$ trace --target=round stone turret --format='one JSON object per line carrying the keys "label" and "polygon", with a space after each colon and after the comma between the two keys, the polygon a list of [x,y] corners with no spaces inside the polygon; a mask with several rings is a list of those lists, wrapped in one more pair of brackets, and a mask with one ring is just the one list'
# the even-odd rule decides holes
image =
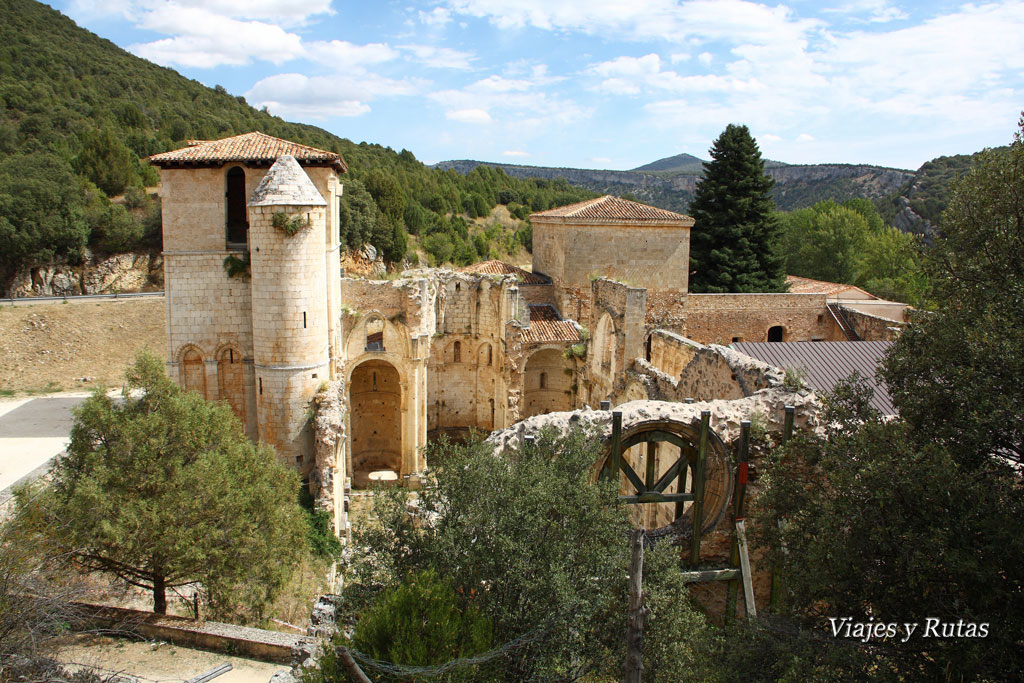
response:
{"label": "round stone turret", "polygon": [[281,459],[297,466],[305,474],[312,465],[312,438],[308,417],[311,402],[319,386],[329,378],[328,298],[326,201],[293,156],[282,156],[275,162],[254,192],[248,204],[249,208],[254,358],[256,380],[259,439],[273,445]]}

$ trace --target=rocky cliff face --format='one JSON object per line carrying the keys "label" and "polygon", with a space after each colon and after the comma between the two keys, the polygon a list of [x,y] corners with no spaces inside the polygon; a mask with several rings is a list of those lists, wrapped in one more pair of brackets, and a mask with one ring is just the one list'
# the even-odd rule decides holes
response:
{"label": "rocky cliff face", "polygon": [[163,289],[163,257],[158,253],[127,253],[108,256],[100,256],[87,250],[86,259],[82,265],[53,264],[23,269],[16,273],[4,295],[8,298],[15,298],[39,296],[67,296],[87,294],[102,294],[156,290]]}

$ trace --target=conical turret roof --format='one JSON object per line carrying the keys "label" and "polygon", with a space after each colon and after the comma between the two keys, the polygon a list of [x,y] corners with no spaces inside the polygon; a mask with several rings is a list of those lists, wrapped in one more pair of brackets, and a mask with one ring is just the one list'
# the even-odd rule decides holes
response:
{"label": "conical turret roof", "polygon": [[276,160],[254,192],[247,205],[251,206],[326,206],[327,202],[293,156],[283,155]]}

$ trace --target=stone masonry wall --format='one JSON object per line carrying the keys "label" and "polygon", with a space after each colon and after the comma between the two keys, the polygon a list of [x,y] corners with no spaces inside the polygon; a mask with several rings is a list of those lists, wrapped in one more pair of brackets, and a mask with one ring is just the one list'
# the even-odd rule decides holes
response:
{"label": "stone masonry wall", "polygon": [[870,314],[844,306],[842,310],[848,322],[863,341],[890,341],[898,338],[904,323],[899,322],[875,315]]}
{"label": "stone masonry wall", "polygon": [[691,294],[686,298],[684,328],[682,332],[685,336],[698,342],[728,344],[734,341],[767,341],[768,330],[776,325],[784,328],[783,341],[839,340],[841,334],[828,313],[825,294],[784,294]]}
{"label": "stone masonry wall", "polygon": [[668,289],[687,290],[689,266],[689,228],[676,226],[654,226],[631,224],[599,224],[575,225],[534,218],[533,269],[547,275],[563,286],[585,287],[594,276],[603,276],[652,289]]}

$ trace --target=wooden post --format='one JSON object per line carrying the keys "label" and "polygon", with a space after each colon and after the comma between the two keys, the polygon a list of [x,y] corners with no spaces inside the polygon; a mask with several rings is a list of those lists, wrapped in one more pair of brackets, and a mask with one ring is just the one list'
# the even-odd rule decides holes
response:
{"label": "wooden post", "polygon": [[736,523],[736,532],[739,549],[740,564],[741,568],[746,608],[746,613],[748,620],[757,616],[752,584],[752,577],[745,532],[745,521],[741,520]]}
{"label": "wooden post", "polygon": [[627,635],[627,654],[624,673],[624,683],[641,683],[643,667],[642,648],[643,632],[647,612],[643,605],[642,576],[645,532],[642,528],[631,531],[631,542],[632,550],[629,574],[629,605]]}
{"label": "wooden post", "polygon": [[[748,420],[743,420],[741,424],[740,440],[738,448],[736,485],[733,514],[735,523],[744,519],[744,513],[745,491],[748,479],[749,436],[752,423]],[[728,586],[726,612],[725,616],[726,622],[731,621],[735,616],[739,585],[739,580],[731,580]],[[730,558],[730,567],[736,567],[739,562],[739,551],[737,533],[734,531],[731,547]]]}
{"label": "wooden post", "polygon": [[[771,587],[770,594],[769,611],[774,614],[778,611],[781,598],[782,583],[781,579],[782,563],[777,560],[772,569]],[[794,429],[795,407],[791,405],[784,406],[785,413],[783,431],[781,442],[783,447],[787,444],[791,437]],[[781,549],[785,553],[785,546]]]}
{"label": "wooden post", "polygon": [[618,485],[619,481],[621,466],[622,413],[619,411],[612,412],[612,426],[611,449],[609,460],[611,465],[610,472],[613,481]]}
{"label": "wooden post", "polygon": [[701,421],[697,459],[693,468],[693,491],[694,499],[691,508],[693,514],[692,523],[692,535],[690,553],[690,564],[695,566],[699,563],[703,510],[703,500],[705,484],[705,466],[707,454],[709,433],[710,411],[704,409],[701,413]]}

